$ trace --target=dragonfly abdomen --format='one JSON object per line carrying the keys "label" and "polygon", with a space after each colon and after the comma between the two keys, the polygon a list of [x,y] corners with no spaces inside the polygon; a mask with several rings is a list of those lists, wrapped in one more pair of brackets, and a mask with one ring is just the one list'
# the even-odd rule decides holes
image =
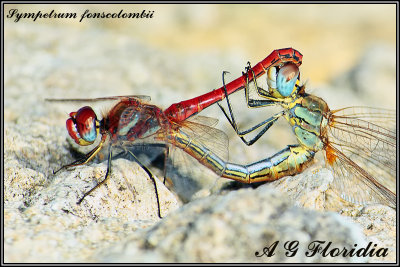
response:
{"label": "dragonfly abdomen", "polygon": [[272,181],[288,175],[294,175],[302,172],[305,168],[311,164],[315,154],[315,152],[307,149],[300,145],[295,145],[291,146],[288,146],[271,157],[262,160],[255,163],[250,164],[246,166],[248,171],[248,176],[244,182],[249,183],[267,181]]}
{"label": "dragonfly abdomen", "polygon": [[175,145],[199,161],[203,165],[209,168],[222,177],[246,183],[250,183],[266,181],[272,181],[288,175],[294,175],[300,172],[310,164],[311,164],[315,154],[315,152],[298,145],[289,146],[273,156],[248,165],[244,165],[227,162],[211,151],[206,147],[200,143],[193,140],[187,135],[181,131],[175,135],[173,142]]}

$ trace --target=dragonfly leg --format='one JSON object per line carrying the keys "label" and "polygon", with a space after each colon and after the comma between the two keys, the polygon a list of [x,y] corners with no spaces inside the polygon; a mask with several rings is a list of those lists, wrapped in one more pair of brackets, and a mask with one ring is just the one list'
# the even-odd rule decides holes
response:
{"label": "dragonfly leg", "polygon": [[101,140],[99,144],[92,150],[88,153],[82,158],[75,161],[69,164],[63,166],[57,170],[52,172],[55,174],[62,170],[63,169],[71,167],[74,167],[86,164],[87,163],[91,160],[92,160],[95,155],[101,150],[106,140],[106,135],[104,135]]}
{"label": "dragonfly leg", "polygon": [[163,181],[164,186],[166,182],[167,168],[168,167],[166,167],[168,163],[169,151],[169,147],[167,146],[165,147],[164,156],[164,164],[163,177],[164,175]]}
{"label": "dragonfly leg", "polygon": [[[279,100],[273,97],[268,97],[268,99],[251,99],[249,95],[250,90],[249,86],[251,82],[248,75],[246,75],[246,79],[245,94],[247,106],[250,108],[257,108],[275,105],[279,103]],[[254,86],[257,90],[257,94],[262,97],[266,97],[266,92],[263,88],[258,86],[257,82],[256,75],[250,63],[251,62],[248,62],[248,66],[246,68],[246,73],[249,73],[251,70],[252,76],[252,80],[254,84]]]}
{"label": "dragonfly leg", "polygon": [[244,183],[252,183],[276,180],[285,176],[299,174],[312,163],[315,153],[315,152],[300,145],[290,145],[285,148],[271,157],[262,160],[248,165],[242,165],[230,163],[226,163],[225,168],[221,176],[226,178],[235,180]]}
{"label": "dragonfly leg", "polygon": [[[163,184],[165,184],[166,180],[166,167],[168,163],[169,151],[169,146],[163,143],[156,143],[154,144],[146,144],[146,147],[152,147],[163,148],[164,150],[164,161],[163,176],[164,174]],[[128,152],[128,150],[125,150],[125,154],[129,153]],[[131,155],[133,154],[131,153],[130,153]],[[139,146],[141,146],[140,144]],[[142,165],[144,165],[143,163]]]}
{"label": "dragonfly leg", "polygon": [[149,177],[152,181],[153,183],[156,196],[157,203],[158,213],[159,218],[162,218],[161,214],[161,210],[160,205],[158,192],[156,183],[154,175],[151,172],[145,165],[141,163],[137,157],[130,151],[128,150],[127,152],[130,154],[143,170],[147,173]]}
{"label": "dragonfly leg", "polygon": [[[227,103],[230,116],[224,109],[219,102],[217,103],[220,108],[231,125],[234,129],[236,133],[241,139],[245,144],[249,146],[255,143],[273,124],[276,120],[284,114],[284,112],[277,113],[273,116],[246,130],[242,131],[239,130],[235,119],[232,110],[225,84],[225,80],[224,77],[227,72],[223,71],[223,81],[225,96]],[[249,107],[260,107],[277,104],[276,102],[269,100],[257,100],[249,99],[248,94],[248,88],[246,84],[245,91],[247,103]],[[247,140],[243,137],[247,134],[254,131],[262,126],[264,127],[255,137],[249,140]],[[248,84],[248,81],[245,83]]]}
{"label": "dragonfly leg", "polygon": [[[140,166],[143,170],[144,169],[149,176],[152,181],[154,185],[156,196],[157,201],[158,213],[159,218],[162,218],[161,215],[159,199],[158,195],[158,191],[156,185],[154,176],[148,168],[138,160],[138,159],[131,151],[124,149],[125,150],[121,152],[114,157],[115,158],[117,158],[124,154],[125,154],[129,153]],[[112,157],[113,159],[111,147],[111,145],[109,149],[108,162],[107,171],[104,179],[100,182],[94,187],[85,193],[81,199],[77,202],[78,206],[83,201],[86,196],[90,194],[96,189],[103,184],[104,184],[109,177],[111,173],[111,167]],[[160,145],[164,147],[166,146],[164,145]],[[160,146],[158,145],[156,144],[156,146]]]}
{"label": "dragonfly leg", "polygon": [[[84,194],[82,198],[77,202],[78,205],[82,204],[81,203],[87,195],[91,194],[93,191],[106,182],[111,173],[111,169],[112,153],[112,148],[110,144],[109,150],[108,161],[106,174],[104,179],[100,182],[94,187],[85,193]],[[116,156],[118,156],[122,153],[124,153],[125,152],[121,152],[121,153]]]}

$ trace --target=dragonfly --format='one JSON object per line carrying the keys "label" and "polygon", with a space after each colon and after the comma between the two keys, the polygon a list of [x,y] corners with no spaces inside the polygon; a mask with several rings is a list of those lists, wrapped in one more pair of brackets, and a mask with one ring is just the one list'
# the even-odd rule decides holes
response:
{"label": "dragonfly", "polygon": [[[334,110],[330,110],[327,104],[322,98],[306,93],[305,85],[300,85],[300,73],[298,65],[289,62],[281,66],[274,66],[266,70],[266,79],[260,77],[247,82],[244,89],[247,106],[251,108],[257,108],[273,106],[280,106],[282,110],[274,115],[252,127],[241,131],[236,122],[228,96],[230,92],[225,88],[224,71],[223,76],[224,91],[228,109],[228,113],[218,102],[219,106],[236,133],[246,145],[253,145],[279,118],[284,117],[289,123],[297,139],[298,144],[290,145],[273,156],[242,167],[231,173],[231,179],[246,183],[269,181],[277,180],[285,176],[298,174],[311,165],[315,155],[319,151],[324,151],[326,165],[332,170],[334,177],[331,187],[343,199],[356,204],[370,204],[379,203],[396,208],[396,195],[395,191],[396,179],[396,149],[395,114],[394,110],[355,106]],[[246,136],[252,132],[254,136],[247,140]],[[247,70],[252,72],[252,66],[248,64]]]}
{"label": "dragonfly", "polygon": [[[107,181],[111,173],[111,163],[113,158],[128,155],[134,159],[145,171],[152,181],[157,199],[158,215],[162,219],[155,177],[148,167],[144,165],[132,151],[131,147],[146,145],[152,147],[156,146],[165,148],[165,160],[168,156],[170,148],[177,147],[207,166],[213,161],[213,155],[219,159],[226,159],[228,152],[228,139],[224,132],[212,127],[218,120],[209,117],[199,116],[178,123],[173,121],[157,106],[149,104],[150,96],[116,96],[90,99],[46,99],[50,101],[92,101],[115,100],[119,101],[99,120],[93,109],[89,106],[84,106],[75,112],[71,112],[66,122],[66,128],[71,138],[80,146],[87,146],[92,144],[101,136],[99,143],[88,153],[83,157],[58,169],[55,173],[69,168],[87,164],[108,144],[108,159],[106,175],[95,187],[84,193],[77,203],[79,204],[96,189]],[[117,148],[122,151],[114,157],[113,153]]]}
{"label": "dragonfly", "polygon": [[[150,97],[144,96],[117,96],[89,99],[46,99],[50,101],[91,101],[114,100],[119,101],[99,119],[91,106],[84,106],[75,112],[71,112],[66,122],[66,127],[70,136],[78,145],[83,146],[91,145],[101,136],[99,143],[83,157],[69,164],[60,167],[55,173],[65,169],[87,164],[108,144],[107,170],[104,178],[88,191],[78,200],[77,204],[81,204],[84,199],[110,178],[113,158],[129,154],[147,174],[153,183],[157,201],[158,215],[162,219],[155,177],[147,166],[139,160],[130,148],[144,145],[164,147],[167,159],[170,148],[178,148],[221,177],[238,180],[237,173],[248,167],[238,164],[228,162],[228,138],[224,132],[211,126],[216,125],[217,119],[201,116],[192,117],[180,122],[172,121],[163,110],[155,105],[149,104]],[[114,157],[113,150],[123,150]]]}

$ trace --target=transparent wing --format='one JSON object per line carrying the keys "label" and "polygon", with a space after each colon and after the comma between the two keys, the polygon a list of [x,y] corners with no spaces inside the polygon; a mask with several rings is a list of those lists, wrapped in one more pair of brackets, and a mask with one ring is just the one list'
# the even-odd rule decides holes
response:
{"label": "transparent wing", "polygon": [[334,116],[336,120],[347,119],[357,119],[372,123],[389,130],[394,132],[396,125],[396,110],[369,107],[357,106],[352,107],[348,107],[331,111]]}
{"label": "transparent wing", "polygon": [[[195,142],[216,154],[223,159],[228,159],[228,140],[226,135],[221,131],[212,127],[217,123],[216,119],[209,118],[200,116],[183,122],[177,123],[169,121],[170,125],[162,118],[158,118],[160,115],[154,107],[150,105],[140,105],[136,106],[129,106],[125,108],[120,117],[118,123],[118,138],[121,146],[125,146],[132,151],[135,147],[135,154],[144,154],[148,158],[147,162],[159,157],[164,150],[160,150],[156,153],[151,153],[145,149],[153,150],[157,144],[164,144],[166,149],[168,149],[167,158],[164,162],[165,174],[166,178],[171,179],[173,184],[173,191],[177,193],[184,201],[190,200],[194,194],[205,188],[211,188],[213,184],[218,177],[205,167],[196,159],[192,157],[181,149],[175,137],[176,134],[182,133],[189,138],[190,142]],[[139,148],[144,150],[138,152]]]}
{"label": "transparent wing", "polygon": [[[198,160],[187,153],[183,150],[177,147],[178,145],[171,144],[170,148],[170,160],[167,165],[167,177],[172,180],[174,190],[181,198],[185,202],[193,198],[193,196],[197,197],[202,194],[209,194],[218,180],[219,176],[209,169],[201,164]],[[218,120],[211,118],[201,116],[197,116],[175,125],[174,130],[182,133],[190,139],[190,142],[196,142],[201,146],[215,154],[224,160],[228,160],[228,139],[224,132],[212,127],[216,124]]]}
{"label": "transparent wing", "polygon": [[142,95],[128,95],[126,96],[114,96],[95,98],[75,98],[67,99],[69,98],[62,99],[46,98],[45,101],[54,102],[95,102],[100,101],[115,100],[119,100],[129,98],[135,98],[139,99],[143,101],[149,102],[151,101],[151,97],[150,96]]}
{"label": "transparent wing", "polygon": [[213,118],[202,116],[197,116],[184,121],[181,125],[179,130],[190,136],[190,138],[200,143],[204,146],[210,150],[222,159],[227,161],[229,158],[229,143],[227,135],[222,131],[213,127],[219,121]]}
{"label": "transparent wing", "polygon": [[380,203],[394,207],[396,206],[396,134],[394,130],[386,128],[395,126],[395,112],[390,110],[377,109],[361,107],[353,107],[334,111],[329,123],[329,127],[327,150],[327,161],[333,169],[335,177],[334,181],[332,185],[344,199],[357,203]]}
{"label": "transparent wing", "polygon": [[187,119],[186,122],[190,122],[204,126],[212,127],[212,128],[217,125],[218,121],[218,119],[204,116],[198,115]]}

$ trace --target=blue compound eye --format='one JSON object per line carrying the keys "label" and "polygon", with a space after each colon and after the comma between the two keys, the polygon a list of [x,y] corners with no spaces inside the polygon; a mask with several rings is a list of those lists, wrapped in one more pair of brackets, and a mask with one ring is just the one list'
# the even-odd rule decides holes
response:
{"label": "blue compound eye", "polygon": [[299,76],[299,71],[298,67],[294,64],[292,63],[288,63],[279,70],[276,81],[276,86],[278,91],[282,96],[286,97],[292,94],[293,92],[296,88],[296,82]]}

